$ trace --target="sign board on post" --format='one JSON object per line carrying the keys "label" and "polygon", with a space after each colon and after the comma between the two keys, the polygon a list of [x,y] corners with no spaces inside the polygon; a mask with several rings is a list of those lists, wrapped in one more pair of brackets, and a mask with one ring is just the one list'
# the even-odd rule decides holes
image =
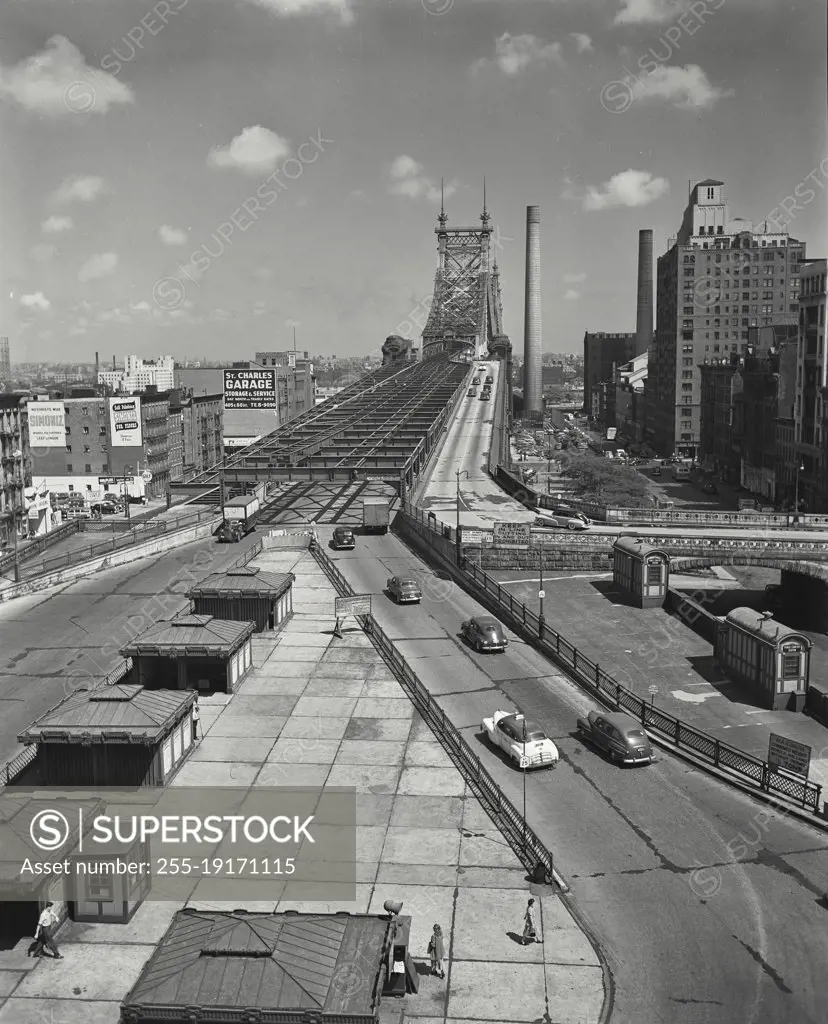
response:
{"label": "sign board on post", "polygon": [[146,470],[141,473],[141,477],[142,481],[146,484],[151,482],[153,478],[152,472]]}
{"label": "sign board on post", "polygon": [[371,595],[359,595],[351,597],[337,597],[335,600],[335,616],[340,619],[350,616],[361,616],[371,614]]}
{"label": "sign board on post", "polygon": [[113,398],[109,400],[111,435],[111,447],[138,447],[142,445],[141,406],[141,398]]}
{"label": "sign board on post", "polygon": [[276,369],[251,370],[247,369],[224,369],[224,410],[277,410]]}
{"label": "sign board on post", "polygon": [[771,733],[769,741],[768,762],[772,769],[783,769],[788,772],[807,778],[809,773],[810,762],[812,747],[776,734]]}
{"label": "sign board on post", "polygon": [[473,544],[475,545],[484,543],[484,531],[480,529],[461,527],[461,542],[464,544]]}
{"label": "sign board on post", "polygon": [[526,523],[504,522],[495,522],[493,528],[493,543],[497,546],[528,546],[530,541],[530,525]]}

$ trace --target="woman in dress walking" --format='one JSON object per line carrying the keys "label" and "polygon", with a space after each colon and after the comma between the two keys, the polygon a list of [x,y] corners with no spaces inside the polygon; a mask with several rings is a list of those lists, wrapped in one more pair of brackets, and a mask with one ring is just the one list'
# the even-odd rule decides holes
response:
{"label": "woman in dress walking", "polygon": [[535,902],[534,898],[529,898],[524,918],[524,927],[522,939],[524,945],[528,943],[536,942],[542,942],[542,938],[539,937],[537,927],[535,906]]}
{"label": "woman in dress walking", "polygon": [[443,962],[445,954],[442,930],[440,924],[435,924],[433,930],[428,947],[431,963],[431,972],[441,978],[445,977]]}

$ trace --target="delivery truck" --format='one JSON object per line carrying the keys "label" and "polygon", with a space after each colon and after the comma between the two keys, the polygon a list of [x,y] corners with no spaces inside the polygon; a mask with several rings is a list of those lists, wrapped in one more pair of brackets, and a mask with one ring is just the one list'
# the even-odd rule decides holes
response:
{"label": "delivery truck", "polygon": [[223,507],[223,521],[218,534],[219,542],[238,542],[255,528],[257,518],[260,507],[260,499],[254,495],[241,495],[226,501]]}
{"label": "delivery truck", "polygon": [[390,520],[390,513],[389,502],[385,499],[363,499],[363,526],[366,533],[387,533]]}

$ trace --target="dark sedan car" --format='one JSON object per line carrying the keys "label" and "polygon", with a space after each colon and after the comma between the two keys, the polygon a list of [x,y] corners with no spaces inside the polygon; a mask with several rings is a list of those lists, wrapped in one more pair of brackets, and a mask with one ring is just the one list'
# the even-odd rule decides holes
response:
{"label": "dark sedan car", "polygon": [[355,547],[355,537],[353,532],[350,528],[338,527],[333,531],[332,542],[332,547],[336,550],[353,550]]}
{"label": "dark sedan car", "polygon": [[480,385],[481,381],[479,377],[475,377],[472,382],[472,386],[476,386],[475,387]]}
{"label": "dark sedan car", "polygon": [[388,579],[386,586],[387,591],[394,599],[398,603],[419,603],[422,598],[422,593],[418,583],[414,578],[399,577],[395,576]]}
{"label": "dark sedan car", "polygon": [[509,642],[505,637],[502,625],[496,619],[485,616],[478,616],[463,622],[461,626],[461,635],[479,653],[491,651],[496,652],[504,652]]}
{"label": "dark sedan car", "polygon": [[718,495],[718,489],[715,483],[711,481],[707,481],[702,485],[701,490],[703,494],[710,495]]}
{"label": "dark sedan car", "polygon": [[650,764],[654,759],[654,753],[649,739],[641,724],[629,715],[619,712],[610,713],[590,711],[586,719],[579,718],[577,724],[578,731],[581,737],[605,752],[614,763],[623,764]]}

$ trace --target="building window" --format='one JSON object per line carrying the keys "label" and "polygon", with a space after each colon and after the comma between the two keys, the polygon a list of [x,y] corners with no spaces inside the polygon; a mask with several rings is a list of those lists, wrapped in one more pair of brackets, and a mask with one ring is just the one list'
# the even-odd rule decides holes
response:
{"label": "building window", "polygon": [[720,333],[719,331],[715,331],[714,334],[714,340],[719,340],[720,338]]}
{"label": "building window", "polygon": [[88,415],[88,406],[83,404],[82,409],[82,414],[84,415]]}
{"label": "building window", "polygon": [[692,379],[693,375],[693,371],[691,370],[686,370],[682,371],[682,378],[685,379]]}
{"label": "building window", "polygon": [[682,420],[681,423],[681,429],[688,430],[692,429],[692,420]]}
{"label": "building window", "polygon": [[102,436],[106,436],[106,428],[105,426],[101,426],[100,428],[99,426],[99,435]]}
{"label": "building window", "polygon": [[91,473],[92,469],[91,464],[85,464],[85,472],[87,473]]}
{"label": "building window", "polygon": [[692,316],[694,312],[694,306],[690,305],[683,308],[683,316]]}
{"label": "building window", "polygon": [[83,450],[85,454],[89,454],[91,450],[89,445],[83,445]]}
{"label": "building window", "polygon": [[682,330],[682,340],[684,341],[693,340],[693,330]]}
{"label": "building window", "polygon": [[682,324],[682,327],[686,329],[688,328],[692,329],[693,325],[693,323],[692,319],[690,320],[684,320]]}
{"label": "building window", "polygon": [[72,448],[71,444],[67,444],[66,447],[66,451],[67,453],[71,453],[72,452]]}
{"label": "building window", "polygon": [[72,473],[73,471],[73,465],[67,462],[66,467],[67,473]]}
{"label": "building window", "polygon": [[682,383],[682,390],[685,391],[692,391],[692,387],[693,387],[692,383]]}
{"label": "building window", "polygon": [[82,427],[84,435],[88,435],[90,431],[88,426],[84,426],[83,429]]}
{"label": "building window", "polygon": [[692,434],[690,433],[682,433],[681,436],[681,440],[684,442],[688,442],[692,441]]}
{"label": "building window", "polygon": [[70,435],[71,433],[71,429],[68,425],[65,427],[65,431],[66,435]]}
{"label": "building window", "polygon": [[691,345],[683,345],[682,348],[682,352],[685,353],[692,353],[693,351],[693,346]]}

